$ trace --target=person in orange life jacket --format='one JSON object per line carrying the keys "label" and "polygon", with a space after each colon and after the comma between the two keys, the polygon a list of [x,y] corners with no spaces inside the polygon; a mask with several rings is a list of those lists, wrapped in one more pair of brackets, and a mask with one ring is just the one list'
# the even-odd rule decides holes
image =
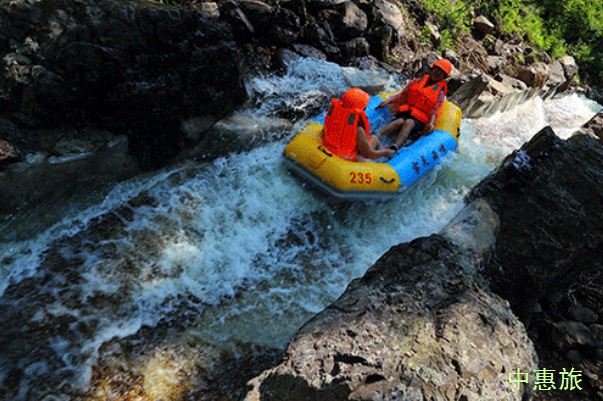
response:
{"label": "person in orange life jacket", "polygon": [[328,150],[341,158],[352,161],[358,161],[360,157],[366,159],[375,159],[385,156],[390,158],[396,153],[390,149],[379,149],[381,145],[377,136],[369,135],[370,129],[370,123],[364,110],[369,103],[370,97],[367,93],[357,88],[352,88],[345,92],[341,99],[332,99],[325,118],[323,132],[323,143]]}
{"label": "person in orange life jacket", "polygon": [[386,101],[381,102],[377,108],[385,107],[393,103],[395,119],[379,131],[378,135],[390,135],[397,132],[398,134],[392,149],[396,150],[402,146],[407,139],[414,141],[426,134],[430,133],[434,130],[436,116],[446,96],[447,86],[445,79],[449,76],[453,66],[447,59],[440,59],[433,64],[429,74],[420,79],[415,79],[409,82],[401,93]]}

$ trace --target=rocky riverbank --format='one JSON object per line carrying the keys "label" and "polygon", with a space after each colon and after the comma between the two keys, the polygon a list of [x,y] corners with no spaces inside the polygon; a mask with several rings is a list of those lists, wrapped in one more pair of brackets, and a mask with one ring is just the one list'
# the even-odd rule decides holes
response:
{"label": "rocky riverbank", "polygon": [[[2,179],[0,213],[12,213],[34,207],[55,195],[52,187],[40,186],[36,171],[45,171],[45,180],[71,189],[57,195],[87,191],[90,183],[120,180],[177,160],[192,157],[207,159],[254,146],[253,136],[242,138],[215,125],[247,99],[242,82],[255,74],[276,73],[295,57],[315,57],[367,69],[383,68],[407,77],[422,73],[436,59],[445,55],[456,67],[449,82],[450,98],[462,107],[465,117],[480,116],[516,105],[535,96],[548,96],[577,89],[573,79],[579,69],[571,57],[554,60],[514,38],[495,37],[498,28],[484,18],[475,18],[473,35],[459,42],[457,50],[436,51],[441,41],[437,26],[416,6],[379,0],[367,2],[313,0],[301,2],[222,1],[218,2],[178,1],[164,4],[148,1],[19,1],[3,2],[0,11],[0,145],[0,164]],[[421,26],[430,27],[429,39],[421,36]],[[316,101],[318,109],[327,99],[319,96]],[[73,181],[71,171],[79,171],[79,177]],[[99,166],[100,159],[111,169]],[[373,94],[380,88],[368,87]]]}

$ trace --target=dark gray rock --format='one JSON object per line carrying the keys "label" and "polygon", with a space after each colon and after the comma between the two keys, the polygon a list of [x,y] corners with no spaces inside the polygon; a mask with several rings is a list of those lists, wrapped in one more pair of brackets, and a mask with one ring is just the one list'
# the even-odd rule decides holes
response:
{"label": "dark gray rock", "polygon": [[551,337],[553,342],[558,349],[563,350],[579,347],[588,347],[593,348],[597,346],[597,340],[594,334],[590,331],[588,327],[582,323],[571,321],[564,321],[562,322],[558,322],[552,323]]}
{"label": "dark gray rock", "polygon": [[533,305],[560,288],[568,288],[579,274],[585,274],[601,268],[603,261],[603,217],[600,212],[603,193],[603,148],[593,139],[584,135],[577,135],[565,141],[558,138],[548,126],[533,137],[530,141],[507,157],[499,167],[473,189],[466,199],[470,202],[481,197],[487,201],[500,218],[501,227],[491,259],[485,270],[493,287],[503,298],[508,299],[516,312],[524,319],[529,319]]}
{"label": "dark gray rock", "polygon": [[151,6],[138,2],[49,0],[42,2],[16,1],[4,6],[0,18],[0,34],[15,46],[0,48],[0,52],[7,65],[0,89],[5,100],[5,112],[31,126],[50,128],[57,126],[96,123],[129,136],[131,152],[137,156],[142,165],[151,167],[163,164],[180,151],[187,138],[180,128],[188,119],[203,117],[217,122],[245,100],[246,94],[241,84],[232,34],[226,25],[206,18],[200,10]]}
{"label": "dark gray rock", "polygon": [[599,113],[589,120],[585,125],[581,127],[578,133],[590,136],[594,138],[603,146],[603,112],[599,112]]}
{"label": "dark gray rock", "polygon": [[598,342],[603,343],[603,324],[593,324],[589,326],[589,328],[593,334],[594,334],[597,339]]}
{"label": "dark gray rock", "polygon": [[41,144],[38,152],[26,154],[0,172],[0,211],[0,216],[24,211],[45,203],[50,204],[60,199],[64,200],[75,194],[95,191],[102,187],[134,176],[141,173],[138,163],[128,152],[128,139],[124,136],[116,136],[108,132],[88,129],[76,132],[64,132],[58,141],[53,134],[49,141],[53,144],[44,151],[40,150],[46,145]]}
{"label": "dark gray rock", "polygon": [[599,318],[598,314],[591,309],[587,307],[581,305],[577,305],[570,308],[569,312],[573,320],[582,323],[588,324],[598,322]]}
{"label": "dark gray rock", "polygon": [[338,41],[348,41],[359,37],[364,33],[368,26],[368,18],[365,12],[358,7],[353,2],[349,1],[335,6],[338,11],[336,14],[332,14],[332,18],[330,18],[333,30]]}

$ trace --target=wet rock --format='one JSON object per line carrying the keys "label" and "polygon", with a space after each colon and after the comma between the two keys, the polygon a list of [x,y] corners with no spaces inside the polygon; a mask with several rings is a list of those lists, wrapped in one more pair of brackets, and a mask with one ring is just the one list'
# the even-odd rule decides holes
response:
{"label": "wet rock", "polygon": [[[246,151],[258,146],[282,137],[292,129],[292,121],[282,118],[266,118],[259,120],[254,116],[241,112],[235,112],[230,116],[213,125],[211,129],[199,139],[197,145],[188,148],[179,155],[176,160],[196,159],[201,160],[211,160],[235,152]],[[317,108],[312,109],[310,104],[286,105],[288,109],[278,112],[289,117],[294,117],[295,113],[305,116]],[[310,101],[301,94],[298,98],[298,102],[317,102],[326,100],[314,95]],[[299,110],[294,110],[296,105]]]}
{"label": "wet rock", "polygon": [[603,146],[603,112],[599,112],[599,113],[589,120],[584,126],[582,126],[578,133],[590,136],[596,139]]}
{"label": "wet rock", "polygon": [[481,198],[487,201],[500,218],[501,227],[491,259],[485,271],[497,293],[509,301],[517,314],[528,321],[531,315],[531,306],[558,289],[569,288],[579,275],[592,273],[602,268],[603,216],[598,212],[603,194],[603,148],[593,139],[584,135],[576,135],[565,141],[558,138],[549,126],[538,133],[520,149],[508,156],[497,169],[476,186],[467,197],[468,202]]}
{"label": "wet rock", "polygon": [[0,191],[3,195],[0,199],[0,215],[14,213],[32,208],[44,203],[51,203],[58,199],[67,199],[71,196],[96,190],[102,187],[131,177],[142,172],[134,157],[128,154],[128,139],[124,136],[117,136],[105,131],[85,130],[81,132],[74,131],[61,134],[60,140],[54,135],[50,135],[50,146],[40,142],[37,152],[27,152],[22,160],[11,164],[0,173]]}
{"label": "wet rock", "polygon": [[388,82],[383,74],[379,74],[379,70],[376,68],[359,69],[350,67],[342,67],[342,72],[345,80],[350,87],[358,87],[366,91],[370,94],[375,94],[383,92]]}
{"label": "wet rock", "polygon": [[581,305],[577,305],[569,309],[570,316],[576,321],[587,324],[598,322],[599,318],[598,314],[591,309],[587,307]]}
{"label": "wet rock", "polygon": [[470,79],[463,78],[459,81],[453,76],[450,80],[449,88],[451,89],[449,99],[461,108],[464,118],[475,118],[488,116],[497,112],[501,112],[521,104],[535,97],[549,98],[568,89],[570,81],[550,80],[550,70],[545,63],[536,63],[521,70],[517,79],[501,74],[497,74],[494,79],[486,74],[481,74]]}
{"label": "wet rock", "polygon": [[316,59],[326,60],[327,57],[324,53],[312,46],[303,44],[294,44],[292,47],[294,51],[303,57],[318,58]]}
{"label": "wet rock", "polygon": [[577,347],[589,347],[593,348],[597,346],[597,340],[593,333],[589,330],[587,326],[582,323],[571,321],[564,321],[562,322],[556,322],[552,324],[551,338],[556,347],[561,350],[566,350]]}
{"label": "wet rock", "polygon": [[279,365],[265,372],[250,383],[253,387],[246,400],[376,400],[420,400],[433,398],[438,400],[479,399],[513,400],[530,396],[532,385],[521,389],[508,385],[508,373],[518,368],[532,371],[537,365],[537,358],[522,326],[510,312],[505,302],[491,295],[473,279],[474,266],[461,254],[456,246],[438,235],[394,247],[370,268],[363,278],[354,281],[338,300],[302,327],[291,340]]}

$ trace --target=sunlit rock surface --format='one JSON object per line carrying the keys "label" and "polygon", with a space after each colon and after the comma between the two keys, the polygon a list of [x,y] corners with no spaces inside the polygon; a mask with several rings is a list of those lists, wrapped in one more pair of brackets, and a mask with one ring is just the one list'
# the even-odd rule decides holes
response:
{"label": "sunlit rock surface", "polygon": [[530,386],[518,387],[509,384],[509,373],[516,370],[531,371],[537,367],[537,357],[522,324],[511,312],[507,302],[488,292],[475,276],[475,261],[467,257],[462,250],[441,236],[434,235],[394,247],[370,268],[364,277],[351,283],[343,296],[301,328],[288,345],[281,363],[252,381],[254,388],[248,395],[247,400],[421,400],[428,399],[449,400],[477,400],[482,399],[517,400],[531,393]]}

